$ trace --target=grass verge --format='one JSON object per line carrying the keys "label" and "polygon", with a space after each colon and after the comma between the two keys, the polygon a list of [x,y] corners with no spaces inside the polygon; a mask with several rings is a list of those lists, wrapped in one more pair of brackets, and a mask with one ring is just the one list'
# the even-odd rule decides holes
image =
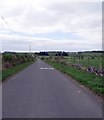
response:
{"label": "grass verge", "polygon": [[104,95],[104,86],[103,81],[101,76],[97,76],[93,74],[91,74],[85,71],[80,70],[76,68],[70,67],[72,66],[66,66],[62,64],[58,63],[54,61],[45,60],[47,61],[44,61],[51,65],[55,68],[66,74],[70,75],[72,78],[84,85],[95,92],[96,93],[100,95]]}
{"label": "grass verge", "polygon": [[0,79],[0,81],[3,81],[9,77],[15,74],[28,66],[34,62],[27,62],[19,65],[17,65],[11,68],[6,69],[2,71],[2,75],[0,75],[1,76],[3,76],[1,78],[3,79]]}

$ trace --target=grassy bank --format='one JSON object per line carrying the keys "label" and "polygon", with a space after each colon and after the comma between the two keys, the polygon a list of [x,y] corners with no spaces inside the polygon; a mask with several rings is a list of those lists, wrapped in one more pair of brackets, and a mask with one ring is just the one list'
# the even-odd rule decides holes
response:
{"label": "grassy bank", "polygon": [[34,62],[25,62],[27,63],[20,64],[10,68],[6,69],[2,71],[2,79],[0,79],[0,82],[2,80],[3,81],[7,78],[15,74],[28,66]]}
{"label": "grassy bank", "polygon": [[88,72],[77,69],[70,66],[67,66],[62,64],[55,61],[47,60],[45,60],[47,63],[51,65],[55,68],[61,71],[66,74],[70,75],[72,78],[84,85],[87,86],[87,87],[95,92],[100,95],[104,94],[104,85],[102,79],[102,77],[101,76],[97,76],[93,74],[88,73]]}

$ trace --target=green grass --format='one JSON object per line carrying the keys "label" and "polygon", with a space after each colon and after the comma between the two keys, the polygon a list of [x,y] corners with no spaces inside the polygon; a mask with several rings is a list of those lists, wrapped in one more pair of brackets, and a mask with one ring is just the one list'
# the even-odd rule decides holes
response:
{"label": "green grass", "polygon": [[[96,68],[99,68],[102,64],[102,58],[101,58],[88,59],[88,57],[83,58],[85,59],[75,59],[75,63],[80,64],[81,64],[86,67],[88,67],[92,66]],[[69,62],[74,63],[73,61],[74,61],[72,57],[70,60],[69,58]]]}
{"label": "green grass", "polygon": [[54,61],[48,60],[46,60],[46,62],[53,66],[55,68],[63,72],[64,73],[69,75],[74,79],[82,84],[86,86],[90,89],[97,93],[98,94],[104,94],[104,84],[102,84],[103,80],[102,82],[102,77],[94,75],[95,74],[91,74],[85,71],[80,70],[76,68],[74,68],[70,66],[66,66],[62,64],[58,63]]}
{"label": "green grass", "polygon": [[3,81],[7,78],[15,74],[28,66],[34,62],[27,62],[19,65],[17,65],[11,68],[6,69],[2,71],[2,75],[1,74],[0,72],[0,76],[2,76],[1,78],[3,79],[0,79],[0,82],[2,80]]}
{"label": "green grass", "polygon": [[96,68],[100,68],[101,65],[102,67],[102,57],[96,57],[93,59],[89,58],[88,60],[88,57],[84,57],[83,59],[74,58],[72,57],[68,57],[64,60],[67,62],[69,62],[73,64],[73,63],[76,64],[74,63],[78,64],[82,64],[84,67],[88,67],[92,66]]}

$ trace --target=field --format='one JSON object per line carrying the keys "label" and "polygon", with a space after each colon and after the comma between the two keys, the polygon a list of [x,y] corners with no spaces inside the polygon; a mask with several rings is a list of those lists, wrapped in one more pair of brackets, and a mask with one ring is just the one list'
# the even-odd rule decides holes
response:
{"label": "field", "polygon": [[[102,54],[90,54],[89,52],[89,55],[87,54],[76,55],[74,54],[75,55],[65,56],[56,56],[46,57],[42,58],[44,61],[51,65],[55,68],[70,76],[81,84],[85,85],[87,87],[92,90],[99,95],[100,95],[104,94],[104,88],[102,76],[98,74],[92,73],[87,71],[87,68],[92,67],[97,69],[97,70],[101,69],[103,70],[102,66],[102,62],[103,58],[102,59]],[[82,68],[82,65],[84,69],[82,69],[78,67],[74,66],[75,65],[79,65],[80,63]]]}
{"label": "field", "polygon": [[102,56],[102,54],[101,53],[95,54],[90,53],[88,54],[84,54],[84,53],[80,55],[73,55],[69,57],[65,57],[67,63],[68,62],[73,63],[80,64],[86,67],[91,67],[92,66],[99,69],[100,67],[101,69],[103,59]]}

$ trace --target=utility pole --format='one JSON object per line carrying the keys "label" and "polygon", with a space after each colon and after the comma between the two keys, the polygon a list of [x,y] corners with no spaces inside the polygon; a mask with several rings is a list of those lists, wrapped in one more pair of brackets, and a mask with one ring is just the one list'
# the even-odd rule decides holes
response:
{"label": "utility pole", "polygon": [[31,55],[31,44],[29,47],[29,52]]}

